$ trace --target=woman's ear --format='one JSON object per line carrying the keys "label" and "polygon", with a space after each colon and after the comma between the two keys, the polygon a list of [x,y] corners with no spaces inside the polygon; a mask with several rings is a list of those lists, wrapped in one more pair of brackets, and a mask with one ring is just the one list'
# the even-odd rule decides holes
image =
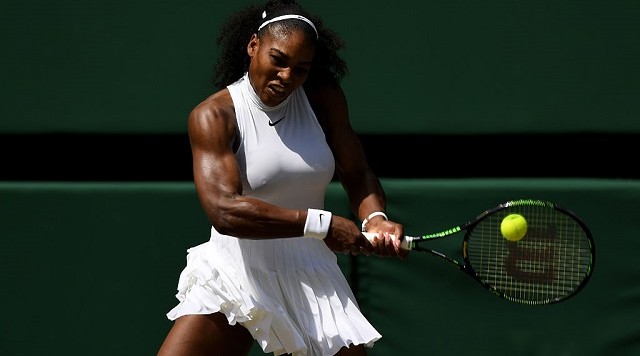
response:
{"label": "woman's ear", "polygon": [[258,40],[257,34],[253,34],[247,46],[247,53],[249,57],[253,57],[257,50],[257,47],[259,43],[259,38]]}

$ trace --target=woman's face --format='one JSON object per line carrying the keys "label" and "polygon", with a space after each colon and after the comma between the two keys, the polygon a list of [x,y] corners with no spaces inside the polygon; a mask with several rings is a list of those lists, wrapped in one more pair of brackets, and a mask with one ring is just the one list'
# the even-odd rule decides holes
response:
{"label": "woman's face", "polygon": [[314,47],[311,41],[300,31],[291,31],[285,35],[280,31],[266,31],[260,40],[254,33],[247,47],[248,54],[250,58],[249,75],[253,88],[263,103],[269,106],[276,106],[285,100],[293,91],[304,83],[310,71],[314,53]]}

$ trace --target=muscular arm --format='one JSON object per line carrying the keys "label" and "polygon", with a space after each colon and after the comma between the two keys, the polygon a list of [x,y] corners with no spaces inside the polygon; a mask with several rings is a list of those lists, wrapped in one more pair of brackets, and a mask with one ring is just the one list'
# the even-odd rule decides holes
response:
{"label": "muscular arm", "polygon": [[242,194],[242,185],[240,172],[234,151],[234,145],[237,133],[235,115],[231,98],[226,89],[213,95],[199,105],[190,113],[188,123],[188,132],[192,151],[194,180],[199,200],[210,222],[221,233],[238,237],[265,238],[302,236],[306,215],[306,211],[291,210],[282,208]]}
{"label": "muscular arm", "polygon": [[[231,98],[227,90],[222,90],[209,98],[199,105],[190,113],[188,129],[192,152],[194,180],[199,200],[208,218],[217,231],[240,238],[248,238],[261,239],[295,237],[303,235],[307,211],[286,209],[255,198],[243,195],[240,171],[234,150],[237,137],[236,119]],[[339,144],[338,141],[352,138],[347,134],[340,134],[343,128],[332,128],[330,132],[339,132],[334,136],[329,134],[331,147],[337,150],[334,154],[337,158],[338,173],[342,178],[353,205],[364,214],[371,213],[367,209],[382,209],[384,205],[384,195],[378,181],[370,171],[364,160],[364,166],[348,164],[348,160],[361,158],[362,150],[359,144]],[[357,251],[368,253],[375,251],[360,233],[359,228],[349,219],[334,215],[325,242],[333,251]],[[352,149],[359,150],[360,154],[350,153]]]}
{"label": "muscular arm", "polygon": [[351,126],[348,116],[348,110],[346,98],[340,87],[315,90],[310,96],[315,111],[324,129],[327,140],[334,154],[336,165],[337,176],[348,195],[353,212],[358,216],[360,220],[364,220],[372,211],[385,211],[386,203],[386,197],[379,180],[369,167],[364,151],[358,138]]}
{"label": "muscular arm", "polygon": [[[331,148],[335,158],[337,175],[349,198],[351,208],[361,221],[373,212],[378,211],[386,212],[386,196],[380,181],[370,168],[362,146],[349,121],[347,102],[344,93],[340,87],[329,87],[312,91],[309,96],[312,105],[325,132],[328,144]],[[403,225],[385,220],[380,215],[371,220],[369,226],[371,231],[389,233],[400,237],[404,236]],[[400,242],[394,243],[388,236],[378,243],[374,243],[375,247],[374,251],[380,255],[394,255],[406,258],[407,252],[400,249]]]}

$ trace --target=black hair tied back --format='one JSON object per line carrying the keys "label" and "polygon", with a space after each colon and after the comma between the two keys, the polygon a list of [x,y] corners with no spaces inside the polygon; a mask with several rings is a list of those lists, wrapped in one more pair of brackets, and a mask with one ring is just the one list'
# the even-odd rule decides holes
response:
{"label": "black hair tied back", "polygon": [[[315,56],[311,71],[304,87],[337,84],[348,72],[346,63],[338,53],[345,46],[344,42],[336,32],[324,27],[322,19],[308,13],[294,0],[270,0],[263,6],[255,4],[247,5],[226,20],[216,38],[216,44],[220,50],[220,54],[214,68],[214,72],[211,82],[216,88],[221,89],[241,78],[248,68],[249,59],[246,49],[252,35],[257,33],[259,28],[264,22],[279,16],[288,15],[300,15],[311,21],[315,26],[317,33],[313,33],[317,39]],[[308,31],[313,31],[312,27],[303,27]]]}
{"label": "black hair tied back", "polygon": [[266,5],[264,11],[261,15],[267,15],[263,18],[261,18],[261,22],[267,21],[274,18],[278,16],[287,15],[301,15],[307,17],[308,15],[302,8],[295,0],[270,0]]}

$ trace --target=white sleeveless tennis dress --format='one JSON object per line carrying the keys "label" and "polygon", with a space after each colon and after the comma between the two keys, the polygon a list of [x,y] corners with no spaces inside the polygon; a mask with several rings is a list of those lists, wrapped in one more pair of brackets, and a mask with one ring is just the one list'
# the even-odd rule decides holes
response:
{"label": "white sleeveless tennis dress", "polygon": [[[230,324],[240,323],[246,327],[266,353],[302,355],[333,355],[341,348],[350,344],[364,344],[371,347],[381,336],[361,313],[354,296],[337,262],[337,257],[322,240],[304,237],[260,240],[241,239],[221,234],[212,227],[210,240],[187,250],[187,265],[179,277],[177,298],[180,303],[166,315],[172,321],[185,314],[207,314],[223,311]],[[235,106],[241,144],[236,154],[242,175],[244,193],[283,207],[294,209],[323,208],[326,188],[334,173],[334,161],[323,132],[302,88],[299,88],[277,107],[267,107],[259,100],[246,75],[228,88]]]}

